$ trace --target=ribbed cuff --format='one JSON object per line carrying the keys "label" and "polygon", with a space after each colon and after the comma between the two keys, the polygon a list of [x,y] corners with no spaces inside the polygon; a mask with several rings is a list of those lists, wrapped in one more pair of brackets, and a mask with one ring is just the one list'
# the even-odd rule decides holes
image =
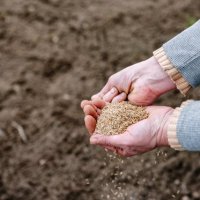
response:
{"label": "ribbed cuff", "polygon": [[185,96],[188,91],[189,91],[191,87],[190,85],[185,79],[182,75],[173,65],[168,58],[165,52],[163,47],[160,48],[153,52],[153,54],[156,59],[163,69],[169,76],[174,83],[175,83],[178,90]]}
{"label": "ribbed cuff", "polygon": [[181,111],[188,103],[192,101],[193,100],[190,100],[183,102],[181,106],[182,107],[177,107],[174,111],[172,115],[169,120],[168,130],[167,132],[169,145],[176,150],[182,151],[185,150],[181,145],[178,140],[177,135],[177,124],[179,117],[181,113]]}

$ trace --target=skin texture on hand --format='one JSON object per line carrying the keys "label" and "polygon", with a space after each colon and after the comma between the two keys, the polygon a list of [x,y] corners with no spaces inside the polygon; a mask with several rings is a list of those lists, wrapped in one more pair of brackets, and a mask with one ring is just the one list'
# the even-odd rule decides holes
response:
{"label": "skin texture on hand", "polygon": [[95,133],[96,123],[97,123],[97,119],[101,112],[101,109],[106,105],[106,101],[101,100],[86,101],[86,100],[81,103],[82,110],[83,108],[85,115],[85,123],[86,127],[91,135],[90,142],[92,144],[99,145],[110,150],[115,152],[123,156],[131,156],[142,153],[152,150],[157,147],[165,146],[169,146],[167,136],[167,128],[170,117],[173,111],[173,109],[169,107],[159,106],[150,106],[145,109],[149,112],[150,116],[148,118],[128,127],[128,129],[122,134],[117,135],[107,136],[100,134]]}
{"label": "skin texture on hand", "polygon": [[168,91],[175,89],[176,87],[172,80],[170,78],[163,70],[159,64],[154,57],[149,58],[149,59],[126,68],[111,76],[106,84],[102,90],[97,94],[92,96],[92,100],[97,99],[101,99],[107,102],[118,102],[123,101],[127,99],[132,103],[139,105],[150,105],[157,98]]}

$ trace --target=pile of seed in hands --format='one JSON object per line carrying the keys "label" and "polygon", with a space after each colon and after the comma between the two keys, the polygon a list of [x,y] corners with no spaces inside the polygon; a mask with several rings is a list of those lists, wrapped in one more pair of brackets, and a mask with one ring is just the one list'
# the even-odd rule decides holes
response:
{"label": "pile of seed in hands", "polygon": [[138,122],[144,119],[148,118],[149,114],[146,111],[144,107],[138,106],[133,105],[127,102],[121,102],[119,103],[111,103],[105,106],[102,110],[102,112],[97,121],[96,132],[102,134],[107,135],[111,135],[120,134],[126,131],[126,130],[129,126]]}

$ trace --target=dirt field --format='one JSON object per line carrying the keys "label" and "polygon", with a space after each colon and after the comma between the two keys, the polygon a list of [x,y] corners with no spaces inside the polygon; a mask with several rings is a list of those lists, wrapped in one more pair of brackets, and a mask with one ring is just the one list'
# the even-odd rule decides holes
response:
{"label": "dirt field", "polygon": [[[200,1],[190,0],[108,0],[1,0],[0,13],[0,200],[7,200],[124,200],[158,200],[179,199],[183,200],[200,199],[200,163],[199,154],[179,153],[172,150],[162,149],[124,160],[110,158],[103,149],[89,145],[87,133],[83,125],[83,115],[79,105],[81,100],[89,97],[100,89],[111,74],[131,64],[149,57],[156,48],[195,21],[200,15]],[[185,99],[176,91],[160,98],[156,103],[176,107]],[[200,90],[196,89],[189,97],[200,99]]]}

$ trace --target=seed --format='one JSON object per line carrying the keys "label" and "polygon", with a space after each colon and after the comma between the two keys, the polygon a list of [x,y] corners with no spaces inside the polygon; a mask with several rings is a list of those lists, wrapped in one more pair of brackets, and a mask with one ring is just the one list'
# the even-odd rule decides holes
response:
{"label": "seed", "polygon": [[121,102],[119,103],[111,103],[106,106],[102,109],[102,112],[97,121],[96,132],[106,135],[111,135],[120,134],[126,131],[126,130],[129,126],[138,122],[144,119],[148,118],[149,115],[145,109],[145,107],[133,105],[127,102]]}

